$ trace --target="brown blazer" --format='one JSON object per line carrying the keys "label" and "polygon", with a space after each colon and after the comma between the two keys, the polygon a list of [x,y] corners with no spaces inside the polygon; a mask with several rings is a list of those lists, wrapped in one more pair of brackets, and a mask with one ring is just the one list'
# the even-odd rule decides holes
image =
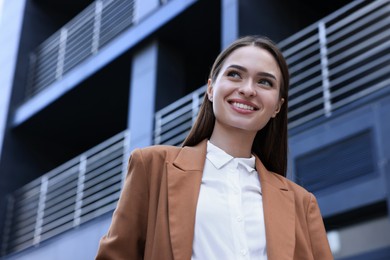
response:
{"label": "brown blazer", "polygon": [[[205,140],[196,146],[192,147],[155,146],[134,150],[129,160],[128,173],[117,207],[113,214],[112,224],[107,234],[101,239],[96,259],[116,259],[179,260],[191,259],[194,232],[195,214],[206,155],[207,142]],[[256,168],[259,175],[263,197],[264,216],[266,229],[267,254],[269,260],[304,260],[308,259],[323,260],[333,259],[327,239],[322,218],[315,197],[304,189],[283,177],[267,170],[258,158],[256,158]]]}

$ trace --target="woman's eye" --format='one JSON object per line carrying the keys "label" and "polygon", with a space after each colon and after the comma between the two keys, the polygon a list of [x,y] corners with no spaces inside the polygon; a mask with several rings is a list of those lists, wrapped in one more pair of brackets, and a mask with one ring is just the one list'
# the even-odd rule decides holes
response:
{"label": "woman's eye", "polygon": [[234,71],[229,71],[231,72],[228,72],[227,76],[230,77],[237,78],[241,78],[241,76],[238,72]]}
{"label": "woman's eye", "polygon": [[267,86],[272,87],[272,85],[273,85],[271,81],[264,79],[262,79],[258,81],[258,84]]}

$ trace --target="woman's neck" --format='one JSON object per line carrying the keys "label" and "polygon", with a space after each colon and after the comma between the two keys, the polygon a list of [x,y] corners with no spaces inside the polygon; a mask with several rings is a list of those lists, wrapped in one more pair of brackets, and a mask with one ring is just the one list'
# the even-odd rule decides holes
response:
{"label": "woman's neck", "polygon": [[252,145],[256,134],[248,134],[248,132],[242,130],[234,131],[228,130],[230,131],[224,131],[224,129],[216,129],[214,128],[213,132],[210,138],[210,142],[218,147],[223,150],[230,155],[236,158],[251,158],[251,153]]}

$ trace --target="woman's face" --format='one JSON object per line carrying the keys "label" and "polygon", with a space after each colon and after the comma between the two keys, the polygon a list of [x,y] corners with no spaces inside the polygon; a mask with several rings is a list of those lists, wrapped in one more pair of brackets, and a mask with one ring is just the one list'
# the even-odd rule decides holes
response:
{"label": "woman's face", "polygon": [[269,120],[277,115],[284,100],[280,98],[281,73],[277,63],[273,56],[267,51],[255,46],[247,46],[236,49],[225,60],[214,83],[209,78],[207,94],[213,103],[213,109],[216,119],[214,129],[235,130],[243,130],[249,134],[255,134],[266,125]]}

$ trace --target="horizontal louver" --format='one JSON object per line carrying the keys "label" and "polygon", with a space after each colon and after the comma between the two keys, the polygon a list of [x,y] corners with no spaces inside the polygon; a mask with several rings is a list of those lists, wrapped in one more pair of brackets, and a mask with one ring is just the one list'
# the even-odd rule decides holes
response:
{"label": "horizontal louver", "polygon": [[309,190],[313,192],[330,187],[334,186],[338,184],[352,180],[362,176],[372,174],[375,172],[375,168],[373,152],[372,138],[370,130],[341,141],[337,143],[331,144],[321,149],[312,151],[295,159],[296,170],[296,178],[297,182]]}

